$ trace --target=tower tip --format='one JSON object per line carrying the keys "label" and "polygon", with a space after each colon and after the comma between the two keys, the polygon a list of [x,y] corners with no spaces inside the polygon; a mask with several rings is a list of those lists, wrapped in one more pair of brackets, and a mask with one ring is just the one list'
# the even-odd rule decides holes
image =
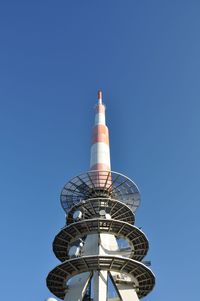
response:
{"label": "tower tip", "polygon": [[98,90],[98,101],[100,105],[102,103],[103,93],[102,95],[102,90]]}

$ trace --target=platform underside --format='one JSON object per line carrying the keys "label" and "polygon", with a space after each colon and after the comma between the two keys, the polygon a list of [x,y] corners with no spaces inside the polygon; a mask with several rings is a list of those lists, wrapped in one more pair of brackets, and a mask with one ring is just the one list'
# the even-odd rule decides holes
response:
{"label": "platform underside", "polygon": [[67,224],[75,223],[74,222],[73,217],[73,213],[78,210],[80,210],[83,214],[83,218],[86,219],[99,218],[100,214],[100,211],[103,210],[110,215],[111,218],[114,219],[119,220],[130,223],[130,224],[134,224],[135,220],[135,216],[134,214],[128,206],[121,202],[115,199],[98,197],[99,198],[95,198],[84,200],[79,202],[71,208],[70,209],[68,213],[67,220]]}
{"label": "platform underside", "polygon": [[131,247],[131,251],[129,257],[136,260],[141,261],[147,253],[149,245],[147,239],[145,235],[141,230],[136,227],[125,222],[111,219],[91,219],[77,222],[69,225],[62,229],[56,236],[53,243],[53,250],[56,256],[59,260],[64,261],[68,259],[67,252],[69,245],[81,238],[89,234],[98,233],[105,233],[114,234],[118,238],[127,239]]}
{"label": "platform underside", "polygon": [[135,212],[140,203],[140,194],[138,188],[135,183],[125,176],[121,174],[115,172],[109,171],[95,171],[89,171],[74,178],[67,183],[64,187],[61,193],[61,202],[62,206],[67,214],[71,208],[82,200],[85,200],[90,198],[107,197],[115,199],[125,204],[134,212]]}
{"label": "platform underside", "polygon": [[67,288],[66,282],[73,276],[82,273],[90,271],[107,271],[118,272],[126,274],[131,276],[135,278],[138,284],[137,291],[138,297],[141,298],[145,296],[153,289],[155,282],[155,278],[152,272],[143,264],[135,260],[117,256],[87,256],[83,257],[72,259],[66,261],[55,268],[48,274],[47,281],[47,285],[51,292],[56,296],[62,299],[64,299]]}

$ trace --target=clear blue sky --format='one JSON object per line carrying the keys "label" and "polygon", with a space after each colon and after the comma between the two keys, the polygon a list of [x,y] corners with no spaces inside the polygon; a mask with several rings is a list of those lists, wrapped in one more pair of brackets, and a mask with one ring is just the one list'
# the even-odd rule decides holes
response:
{"label": "clear blue sky", "polygon": [[107,108],[107,122],[110,129],[112,169],[125,174],[134,180],[141,190],[142,202],[136,217],[136,224],[141,227],[150,240],[150,250],[146,259],[152,261],[152,269],[157,277],[157,283],[154,291],[144,299],[149,301],[190,300],[199,300],[199,262],[198,257],[200,250],[199,234],[200,144],[199,132],[200,122],[200,0],[118,0],[18,1],[2,0],[0,6],[0,89],[1,179],[0,183],[1,201],[1,261],[0,265],[1,301],[41,301],[51,295],[45,285],[46,274],[59,262],[52,253],[51,245],[55,235],[64,224],[64,213],[59,202],[60,191],[65,182],[72,177],[88,169],[92,125],[94,120],[94,108],[97,90],[102,87]]}

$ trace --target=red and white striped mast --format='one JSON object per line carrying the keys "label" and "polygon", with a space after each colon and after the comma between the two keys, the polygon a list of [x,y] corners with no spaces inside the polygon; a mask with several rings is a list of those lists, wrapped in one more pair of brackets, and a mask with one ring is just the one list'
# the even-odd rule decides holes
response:
{"label": "red and white striped mast", "polygon": [[95,125],[93,129],[92,138],[91,154],[90,165],[90,170],[106,171],[110,171],[111,169],[110,157],[109,136],[109,131],[107,126],[106,125],[105,110],[105,106],[102,101],[102,92],[100,89],[98,92],[98,103],[96,107],[95,121]]}

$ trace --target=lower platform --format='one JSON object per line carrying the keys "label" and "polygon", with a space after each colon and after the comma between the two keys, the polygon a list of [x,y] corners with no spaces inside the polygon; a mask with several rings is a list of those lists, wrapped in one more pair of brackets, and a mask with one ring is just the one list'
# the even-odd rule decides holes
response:
{"label": "lower platform", "polygon": [[68,260],[64,262],[55,268],[48,274],[47,281],[47,285],[50,291],[56,296],[62,299],[64,299],[67,289],[67,281],[72,277],[78,274],[91,271],[91,272],[103,270],[117,272],[121,273],[126,274],[134,278],[137,285],[136,289],[138,297],[141,298],[145,296],[153,289],[155,282],[155,278],[151,270],[141,263],[132,259],[130,259],[118,256],[86,256]]}

